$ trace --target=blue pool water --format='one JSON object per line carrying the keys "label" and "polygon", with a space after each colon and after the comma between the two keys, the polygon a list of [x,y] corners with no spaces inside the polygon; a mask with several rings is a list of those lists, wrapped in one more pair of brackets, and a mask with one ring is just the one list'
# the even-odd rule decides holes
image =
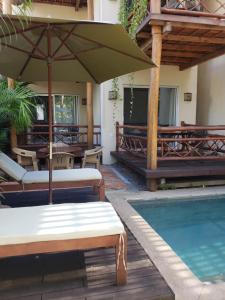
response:
{"label": "blue pool water", "polygon": [[225,281],[225,196],[214,199],[210,198],[199,200],[195,199],[187,200],[177,200],[173,201],[167,200],[157,201],[150,201],[138,203],[130,203],[138,212],[154,229],[170,246],[200,280],[215,282],[219,280]]}

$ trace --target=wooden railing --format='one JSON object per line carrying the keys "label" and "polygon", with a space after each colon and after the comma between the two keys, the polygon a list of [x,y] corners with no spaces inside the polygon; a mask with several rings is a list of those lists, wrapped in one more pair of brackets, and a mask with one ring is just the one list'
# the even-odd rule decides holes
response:
{"label": "wooden railing", "polygon": [[[170,127],[159,127],[158,132],[158,161],[173,160],[225,160],[225,125],[220,126],[192,126]],[[147,156],[147,126],[138,126],[122,125],[116,124],[116,151],[127,151],[132,153],[132,154],[146,158]]]}
{"label": "wooden railing", "polygon": [[[54,143],[65,143],[70,145],[74,144],[78,144],[83,145],[87,144],[87,126],[75,125],[53,125],[53,137]],[[48,143],[48,137],[49,133],[48,131],[49,125],[35,125],[24,134],[18,136],[19,146],[23,145],[40,147]],[[101,145],[101,127],[96,125],[94,129],[93,135],[94,145]]]}
{"label": "wooden railing", "polygon": [[[213,17],[219,17],[219,14],[224,19],[225,0],[214,0],[210,2],[211,1],[199,0],[162,0],[161,3],[161,11],[162,13],[179,14],[192,16]],[[159,0],[150,0],[150,11],[151,9],[151,3]]]}

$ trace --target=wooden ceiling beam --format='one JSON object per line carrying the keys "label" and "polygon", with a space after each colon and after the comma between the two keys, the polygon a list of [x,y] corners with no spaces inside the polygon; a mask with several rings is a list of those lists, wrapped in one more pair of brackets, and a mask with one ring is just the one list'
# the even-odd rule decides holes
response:
{"label": "wooden ceiling beam", "polygon": [[206,44],[210,44],[225,45],[225,38],[208,37],[200,36],[194,36],[175,34],[170,34],[163,37],[163,40],[170,41],[187,42],[197,43]]}
{"label": "wooden ceiling beam", "polygon": [[190,52],[176,51],[167,51],[163,50],[162,53],[163,56],[170,57],[176,57],[191,58],[197,58],[201,57],[201,54],[199,53]]}
{"label": "wooden ceiling beam", "polygon": [[190,64],[186,65],[181,65],[180,69],[181,71],[189,68],[202,63],[212,59],[220,56],[225,54],[225,46],[221,48],[213,53],[211,53],[207,55],[200,57],[200,58],[193,61]]}
{"label": "wooden ceiling beam", "polygon": [[75,9],[77,12],[79,9],[81,0],[80,2],[80,0],[76,0]]}
{"label": "wooden ceiling beam", "polygon": [[190,45],[176,44],[178,43],[174,44],[165,43],[164,45],[163,43],[163,50],[172,50],[176,51],[191,52],[198,52],[202,53],[208,52],[212,52],[216,51],[215,47],[206,45],[207,46],[195,45]]}
{"label": "wooden ceiling beam", "polygon": [[[182,16],[166,14],[149,14],[143,21],[137,30],[137,33],[142,32],[145,28],[149,26],[150,23],[155,25],[159,24],[162,25],[164,21],[165,22],[171,22],[173,27],[178,27],[194,29],[218,30],[225,30],[225,20],[213,19],[203,17],[199,18],[200,17]],[[161,23],[156,23],[159,22]]]}
{"label": "wooden ceiling beam", "polygon": [[184,63],[185,64],[189,64],[187,63],[191,64],[193,60],[191,58],[175,57],[171,57],[164,56],[162,57],[162,61],[164,61],[175,62],[180,64]]}

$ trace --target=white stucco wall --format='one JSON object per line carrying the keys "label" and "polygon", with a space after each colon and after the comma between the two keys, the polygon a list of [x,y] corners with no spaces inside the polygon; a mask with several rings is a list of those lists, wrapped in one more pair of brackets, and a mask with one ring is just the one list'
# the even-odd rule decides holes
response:
{"label": "white stucco wall", "polygon": [[[225,125],[225,86],[224,82],[225,74],[225,55],[219,57],[202,64],[199,66],[198,83],[197,109],[197,120],[198,124],[203,125]],[[207,0],[210,9],[217,9],[219,4],[217,1]],[[224,9],[220,9],[219,13],[224,13]]]}
{"label": "white stucco wall", "polygon": [[[76,12],[75,7],[72,7],[60,5],[55,5],[43,3],[33,3],[31,9],[29,9],[27,13],[32,16],[39,17],[44,17],[60,19],[87,19],[87,10],[85,7],[81,8],[77,11]],[[14,10],[16,13],[16,9],[14,6]]]}

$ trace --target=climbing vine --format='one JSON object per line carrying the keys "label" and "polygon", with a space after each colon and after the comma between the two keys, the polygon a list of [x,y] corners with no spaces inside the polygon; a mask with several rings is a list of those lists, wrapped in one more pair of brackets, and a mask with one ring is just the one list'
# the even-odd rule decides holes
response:
{"label": "climbing vine", "polygon": [[[136,41],[136,33],[139,26],[144,18],[147,14],[147,12],[148,0],[120,0],[119,20],[122,25],[126,30],[130,36],[132,40]],[[128,76],[129,84],[131,88],[130,110],[130,118],[132,117],[133,109],[133,99],[134,101],[133,89],[134,75],[133,73]],[[112,82],[112,89],[117,95],[117,100],[121,99],[121,97],[119,91],[119,86],[118,82],[119,80],[118,78],[114,78]],[[114,111],[116,110],[116,104],[114,104]],[[115,117],[115,113],[114,112],[114,117]]]}
{"label": "climbing vine", "polygon": [[130,36],[133,40],[136,40],[136,33],[139,26],[144,18],[147,14],[148,0],[142,0],[136,1],[138,0],[120,0],[120,5],[119,20],[123,26],[128,32]]}

